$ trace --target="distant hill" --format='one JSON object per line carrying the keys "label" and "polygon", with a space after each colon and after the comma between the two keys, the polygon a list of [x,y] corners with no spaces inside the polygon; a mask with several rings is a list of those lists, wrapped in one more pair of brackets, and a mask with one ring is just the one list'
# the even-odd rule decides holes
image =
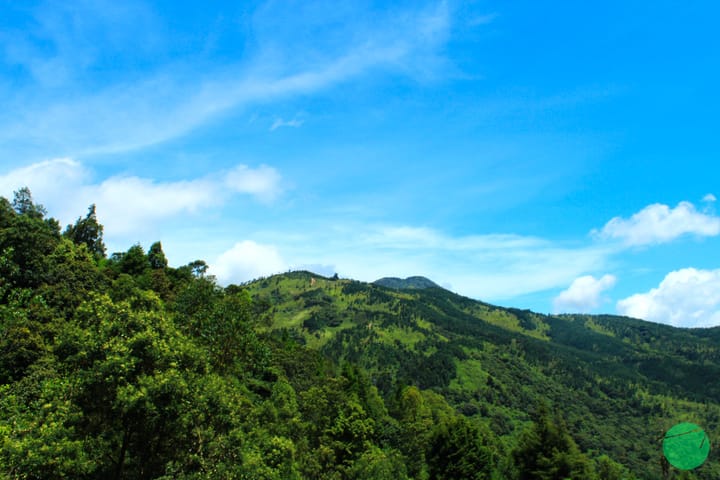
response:
{"label": "distant hill", "polygon": [[396,277],[383,277],[373,282],[373,284],[397,290],[406,289],[422,289],[435,287],[440,288],[436,283],[425,277],[421,276],[411,276],[404,279]]}

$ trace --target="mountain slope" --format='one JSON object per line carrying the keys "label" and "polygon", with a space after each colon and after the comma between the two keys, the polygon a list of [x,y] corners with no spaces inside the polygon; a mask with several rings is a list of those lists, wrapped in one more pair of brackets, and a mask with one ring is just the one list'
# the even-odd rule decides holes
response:
{"label": "mountain slope", "polygon": [[[471,300],[436,287],[399,289],[296,272],[223,288],[205,273],[207,266],[201,259],[177,268],[170,267],[158,241],[145,251],[139,244],[107,257],[94,207],[64,231],[24,189],[11,202],[0,197],[0,437],[0,478],[163,479],[261,478],[271,480],[400,480],[573,478],[587,480],[660,478],[659,437],[678,420],[702,424],[713,439],[720,415],[717,402],[718,330],[687,331],[611,316],[546,316]],[[684,478],[718,479],[715,451],[707,463]]]}
{"label": "mountain slope", "polygon": [[[707,381],[720,375],[720,347],[717,341],[720,329],[683,330],[622,317],[578,315],[546,316],[524,310],[508,309],[475,301],[439,288],[397,289],[354,281],[325,279],[306,272],[294,272],[251,283],[247,289],[270,304],[273,321],[269,329],[287,331],[337,362],[353,362],[365,368],[382,394],[388,399],[404,384],[437,391],[468,416],[481,418],[497,433],[512,443],[539,404],[545,401],[560,412],[582,450],[610,454],[639,475],[660,478],[658,438],[677,421],[692,420],[713,432],[720,420],[720,382]],[[716,476],[699,478],[717,478],[718,468],[708,465],[702,468]]]}

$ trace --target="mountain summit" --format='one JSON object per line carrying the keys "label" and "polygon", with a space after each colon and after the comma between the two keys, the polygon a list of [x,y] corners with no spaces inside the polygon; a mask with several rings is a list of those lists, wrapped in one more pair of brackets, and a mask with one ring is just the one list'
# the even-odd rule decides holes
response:
{"label": "mountain summit", "polygon": [[440,288],[436,283],[425,277],[421,276],[411,276],[404,279],[396,277],[383,277],[373,282],[373,284],[397,290],[406,289],[422,289],[435,287]]}

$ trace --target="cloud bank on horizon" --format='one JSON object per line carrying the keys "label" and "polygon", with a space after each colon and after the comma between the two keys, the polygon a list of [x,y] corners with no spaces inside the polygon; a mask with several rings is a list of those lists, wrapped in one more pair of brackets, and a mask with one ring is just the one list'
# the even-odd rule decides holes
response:
{"label": "cloud bank on horizon", "polygon": [[[24,185],[65,225],[95,203],[110,249],[121,251],[138,242],[146,246],[159,239],[175,265],[205,257],[221,284],[237,283],[299,267],[369,281],[385,276],[423,275],[471,297],[539,311],[568,312],[612,312],[683,327],[720,326],[720,292],[716,254],[720,239],[720,218],[715,211],[720,150],[709,127],[720,104],[715,94],[719,68],[706,62],[716,38],[708,10],[690,6],[682,13],[692,19],[671,45],[661,26],[678,13],[663,5],[652,12],[653,22],[641,22],[623,2],[609,2],[605,14],[588,16],[584,6],[541,8],[532,2],[471,4],[449,1],[329,4],[320,0],[281,5],[276,2],[220,3],[211,6],[175,5],[171,10],[154,1],[72,2],[7,7],[0,29],[0,194],[7,197]],[[636,43],[604,34],[609,30],[633,32]],[[675,60],[684,68],[668,73],[665,62]]]}

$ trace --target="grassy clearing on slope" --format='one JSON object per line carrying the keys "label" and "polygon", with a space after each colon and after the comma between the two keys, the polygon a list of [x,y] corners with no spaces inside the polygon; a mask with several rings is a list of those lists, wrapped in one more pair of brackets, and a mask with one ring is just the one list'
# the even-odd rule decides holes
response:
{"label": "grassy clearing on slope", "polygon": [[421,332],[407,328],[401,328],[393,326],[387,328],[375,328],[379,341],[386,344],[393,345],[398,342],[412,350],[416,350],[416,344],[426,339],[426,336]]}
{"label": "grassy clearing on slope", "polygon": [[487,385],[487,380],[489,375],[483,368],[481,361],[476,359],[455,360],[457,371],[457,377],[451,381],[450,386],[451,389],[470,393],[479,391]]}

